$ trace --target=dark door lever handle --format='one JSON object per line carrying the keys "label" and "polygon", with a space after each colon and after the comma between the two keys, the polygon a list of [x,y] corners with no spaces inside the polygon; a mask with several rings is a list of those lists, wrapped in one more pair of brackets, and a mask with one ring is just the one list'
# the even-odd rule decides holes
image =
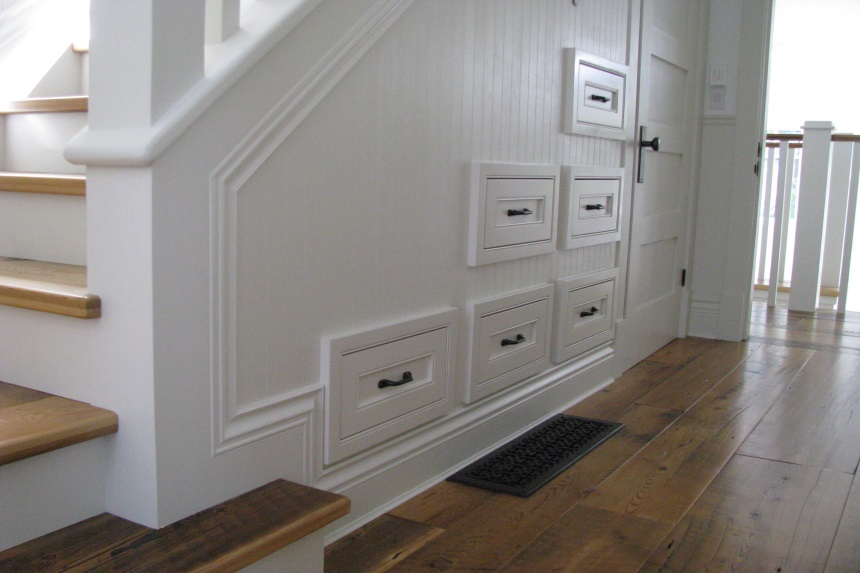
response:
{"label": "dark door lever handle", "polygon": [[646,140],[647,128],[644,126],[640,126],[639,138],[638,155],[637,178],[638,183],[645,183],[645,173],[643,159],[643,149],[650,149],[656,152],[660,150],[660,138],[656,137],[650,140]]}

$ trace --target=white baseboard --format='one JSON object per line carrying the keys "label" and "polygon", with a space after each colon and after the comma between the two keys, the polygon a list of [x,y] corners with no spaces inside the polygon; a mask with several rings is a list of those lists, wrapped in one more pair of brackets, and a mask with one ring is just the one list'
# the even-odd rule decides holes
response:
{"label": "white baseboard", "polygon": [[494,399],[489,399],[458,411],[452,415],[380,450],[372,451],[350,463],[345,463],[326,470],[315,486],[347,495],[352,501],[352,512],[325,530],[326,544],[331,543],[446,478],[456,471],[555,414],[568,408],[611,383],[614,353],[611,348],[604,348],[554,370]]}

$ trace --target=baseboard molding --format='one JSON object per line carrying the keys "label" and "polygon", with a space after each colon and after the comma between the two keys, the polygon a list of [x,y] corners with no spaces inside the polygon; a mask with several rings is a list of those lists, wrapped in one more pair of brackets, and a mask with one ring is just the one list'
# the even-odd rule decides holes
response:
{"label": "baseboard molding", "polygon": [[719,330],[720,303],[701,301],[693,301],[691,305],[690,310],[687,334],[691,336],[706,338],[718,338]]}
{"label": "baseboard molding", "polygon": [[459,410],[450,416],[378,449],[323,470],[314,486],[346,495],[352,500],[352,512],[326,531],[326,544],[333,542],[442,480],[452,473],[533,427],[550,416],[566,409],[613,382],[612,369],[614,351],[605,347],[531,380],[494,399],[489,399]]}

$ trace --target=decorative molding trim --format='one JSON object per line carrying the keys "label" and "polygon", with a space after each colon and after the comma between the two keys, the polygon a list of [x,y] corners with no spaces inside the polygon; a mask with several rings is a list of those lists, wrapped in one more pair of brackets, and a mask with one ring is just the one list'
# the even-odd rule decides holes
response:
{"label": "decorative molding trim", "polygon": [[720,302],[697,301],[693,301],[690,306],[689,320],[687,332],[687,335],[708,338],[717,338],[719,331]]}
{"label": "decorative molding trim", "polygon": [[[368,481],[395,466],[402,464],[467,432],[577,377],[614,359],[614,350],[610,347],[603,347],[574,360],[498,393],[497,397],[485,400],[456,411],[450,415],[349,459],[322,469],[315,486],[326,490],[342,492]],[[598,387],[589,389],[577,399],[582,399],[611,383],[614,379],[610,378]],[[470,462],[464,461],[462,466]]]}
{"label": "decorative molding trim", "polygon": [[237,404],[236,341],[237,307],[237,209],[238,195],[245,183],[252,176],[381,36],[415,0],[378,0],[365,15],[237,146],[210,176],[211,355],[210,359],[212,410],[213,456],[308,422],[315,398],[322,386],[314,385],[247,405]]}
{"label": "decorative molding trim", "polygon": [[212,420],[212,457],[276,434],[301,426],[307,428],[312,426],[317,397],[322,390],[322,385],[316,385],[238,407],[235,398],[236,385],[213,387],[212,396],[213,413]]}

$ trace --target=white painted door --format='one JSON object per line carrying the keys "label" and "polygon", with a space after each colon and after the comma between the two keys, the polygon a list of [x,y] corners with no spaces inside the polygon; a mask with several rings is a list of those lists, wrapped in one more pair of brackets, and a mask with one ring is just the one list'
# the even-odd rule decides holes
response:
{"label": "white painted door", "polygon": [[[687,238],[691,185],[691,160],[695,142],[693,124],[699,91],[699,53],[703,36],[700,24],[701,0],[642,0],[637,120],[639,126],[647,129],[646,142],[659,137],[659,151],[644,148],[634,170],[631,227],[624,320],[619,324],[618,356],[625,370],[678,336],[682,297],[681,275],[687,251]],[[644,174],[642,182],[637,181],[636,168]],[[637,128],[637,149],[641,139]]]}

